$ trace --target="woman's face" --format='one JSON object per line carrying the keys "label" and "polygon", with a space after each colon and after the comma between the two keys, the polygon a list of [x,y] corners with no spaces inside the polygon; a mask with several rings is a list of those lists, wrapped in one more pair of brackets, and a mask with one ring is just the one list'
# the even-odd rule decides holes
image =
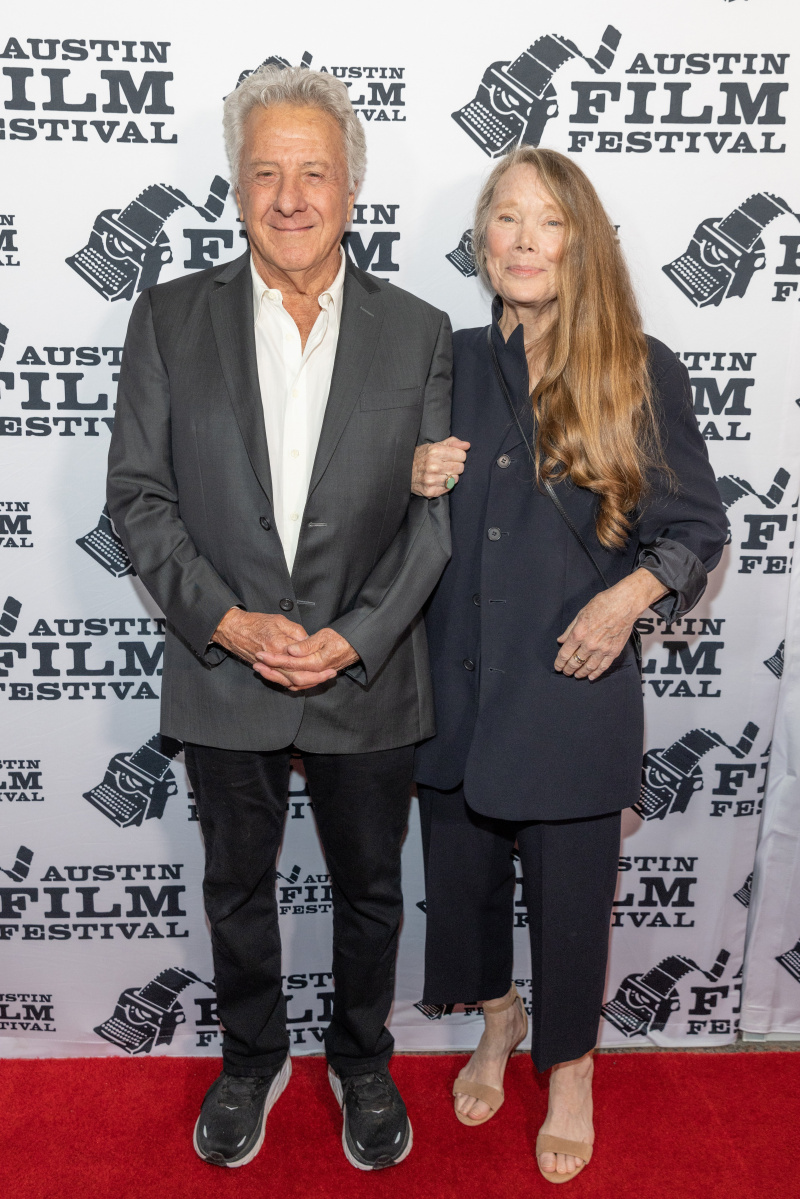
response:
{"label": "woman's face", "polygon": [[493,287],[503,300],[515,305],[543,305],[555,299],[557,266],[562,252],[565,228],[563,215],[550,196],[542,187],[536,169],[527,163],[510,168],[501,179],[495,191],[486,234],[486,266]]}

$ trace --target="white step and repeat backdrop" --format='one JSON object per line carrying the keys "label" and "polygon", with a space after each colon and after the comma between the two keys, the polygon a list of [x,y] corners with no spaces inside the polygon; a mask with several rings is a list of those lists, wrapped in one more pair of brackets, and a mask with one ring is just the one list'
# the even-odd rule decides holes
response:
{"label": "white step and repeat backdrop", "polygon": [[[169,5],[143,0],[132,10],[78,0],[68,7],[46,0],[33,7],[7,5],[0,34],[0,480],[0,829],[0,1051],[7,1055],[217,1054],[220,1042],[201,894],[202,846],[178,744],[158,740],[163,620],[133,573],[104,511],[104,473],[126,322],[141,288],[239,256],[245,245],[226,181],[220,102],[241,76],[273,56],[343,77],[368,134],[369,162],[346,247],[356,264],[449,310],[456,328],[486,323],[488,308],[468,256],[472,203],[497,154],[523,140],[571,153],[596,183],[620,232],[651,331],[670,345],[690,369],[696,410],[728,511],[731,541],[700,608],[670,627],[654,617],[642,620],[647,728],[643,803],[626,815],[602,1044],[721,1044],[733,1038],[740,1019],[744,945],[755,853],[783,663],[800,462],[798,315],[800,296],[800,63],[796,12],[789,0],[677,0],[659,7],[632,0],[563,0],[556,15],[515,0],[500,13],[473,1],[381,7],[363,16],[311,0],[302,14],[244,0],[227,16],[205,1]],[[317,1052],[330,1010],[330,887],[303,778],[294,773],[278,884],[293,1052]],[[392,1026],[400,1049],[470,1048],[481,1029],[476,1010],[420,1007],[425,916],[418,823],[414,808],[404,854],[406,907]],[[798,915],[787,909],[792,840],[775,869],[766,963],[780,981],[782,1018],[799,1021]],[[516,982],[526,996],[530,974],[524,908],[519,901]],[[766,1023],[775,989],[764,974]]]}

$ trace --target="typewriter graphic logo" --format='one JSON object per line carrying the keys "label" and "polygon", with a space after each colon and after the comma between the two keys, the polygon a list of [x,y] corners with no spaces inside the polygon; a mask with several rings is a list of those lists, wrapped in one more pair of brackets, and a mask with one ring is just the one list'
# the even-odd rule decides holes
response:
{"label": "typewriter graphic logo", "polygon": [[761,235],[764,227],[781,215],[795,215],[785,200],[770,193],[760,192],[751,196],[724,218],[708,218],[699,224],[685,253],[661,268],[670,280],[698,307],[718,305],[725,299],[744,296],[754,273],[766,266],[765,248]]}
{"label": "typewriter graphic logo", "polygon": [[448,261],[465,277],[473,277],[477,275],[477,268],[473,253],[473,229],[468,229],[463,234],[457,247],[445,256]]}
{"label": "typewriter graphic logo", "polygon": [[753,871],[747,877],[742,887],[733,893],[733,897],[744,907],[749,907],[752,891]]}
{"label": "typewriter graphic logo", "polygon": [[[252,74],[259,70],[269,67],[276,67],[280,69],[286,69],[291,67],[292,65],[288,60],[280,56],[273,55],[268,57],[256,68],[242,71],[236,83],[236,89]],[[302,56],[300,63],[298,65],[302,68],[309,68],[313,58],[312,54],[306,51]]]}
{"label": "typewriter graphic logo", "polygon": [[669,956],[645,973],[634,973],[627,976],[620,985],[614,998],[602,1006],[602,1016],[627,1037],[644,1036],[650,1033],[663,1031],[671,1015],[681,1007],[677,984],[689,973],[696,971],[715,983],[722,975],[730,955],[727,950],[721,949],[710,972],[705,971],[691,959],[678,955]]}
{"label": "typewriter graphic logo", "polygon": [[0,613],[0,636],[8,637],[16,630],[19,616],[21,611],[21,603],[12,596],[8,596]]}
{"label": "typewriter graphic logo", "polygon": [[764,665],[779,679],[782,677],[784,666],[784,655],[785,641],[782,641],[773,655],[764,661]]}
{"label": "typewriter graphic logo", "polygon": [[[763,506],[770,510],[776,508],[782,500],[790,478],[789,472],[782,468],[776,472],[772,484],[765,494],[758,493],[752,485],[746,480],[736,476],[728,475],[717,478],[716,483],[723,506],[726,512],[739,500],[745,496],[751,496],[759,500]],[[729,522],[728,543],[730,543],[730,524]]]}
{"label": "typewriter graphic logo", "polygon": [[22,882],[28,876],[33,858],[33,851],[22,844],[17,851],[15,860],[13,866],[9,868],[0,868],[0,872],[6,875],[16,882]]}
{"label": "typewriter graphic logo", "polygon": [[776,961],[800,984],[800,939],[799,939],[792,948],[784,953],[776,957]]}
{"label": "typewriter graphic logo", "polygon": [[557,94],[551,80],[558,69],[573,58],[581,58],[598,74],[604,74],[612,65],[621,34],[610,24],[605,30],[595,57],[585,56],[571,40],[552,33],[540,37],[515,60],[494,62],[486,70],[473,100],[452,114],[452,118],[489,157],[496,158],[522,143],[538,147],[547,121],[558,114]]}
{"label": "typewriter graphic logo", "polygon": [[119,827],[141,825],[144,819],[160,819],[163,815],[167,800],[177,793],[177,783],[170,764],[182,749],[182,742],[156,733],[151,739],[133,753],[118,753],[110,760],[102,782],[82,796]]}
{"label": "typewriter graphic logo", "polygon": [[77,544],[115,578],[119,578],[136,573],[124,547],[115,530],[106,505],[103,509],[97,524],[89,533],[76,540]]}
{"label": "typewriter graphic logo", "polygon": [[644,820],[663,820],[667,815],[685,812],[693,794],[703,788],[703,775],[699,764],[702,757],[716,746],[723,746],[738,759],[748,756],[759,730],[757,725],[748,722],[736,746],[728,745],[718,733],[705,729],[693,729],[667,748],[650,750],[644,755],[641,797],[632,809]]}
{"label": "typewriter graphic logo", "polygon": [[214,991],[213,983],[206,982],[191,971],[181,967],[173,967],[164,970],[143,988],[132,987],[122,991],[112,1016],[94,1029],[96,1034],[131,1055],[150,1053],[155,1046],[171,1044],[177,1026],[187,1020],[178,997],[192,983],[199,983]]}
{"label": "typewriter graphic logo", "polygon": [[441,1005],[431,1004],[426,1004],[422,1002],[418,1002],[413,1005],[423,1016],[430,1021],[440,1020],[443,1016],[452,1014],[456,1004]]}
{"label": "typewriter graphic logo", "polygon": [[157,283],[162,266],[172,261],[172,251],[163,227],[167,219],[182,207],[191,207],[207,222],[216,222],[223,212],[230,185],[220,177],[215,175],[205,205],[194,205],[182,191],[167,185],[155,184],[147,187],[123,210],[113,209],[103,210],[96,218],[87,245],[64,261],[108,302],[133,298],[135,291],[141,291]]}

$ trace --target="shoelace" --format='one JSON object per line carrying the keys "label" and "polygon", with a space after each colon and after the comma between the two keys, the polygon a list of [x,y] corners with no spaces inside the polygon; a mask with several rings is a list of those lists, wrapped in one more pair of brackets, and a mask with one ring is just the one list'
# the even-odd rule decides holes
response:
{"label": "shoelace", "polygon": [[392,1103],[387,1081],[382,1075],[374,1073],[356,1076],[347,1080],[347,1088],[357,1107],[363,1111],[367,1110],[378,1113],[388,1111],[391,1107]]}
{"label": "shoelace", "polygon": [[224,1079],[218,1095],[218,1103],[232,1109],[250,1103],[257,1095],[259,1088],[265,1084],[267,1080],[259,1077],[238,1077],[227,1075]]}

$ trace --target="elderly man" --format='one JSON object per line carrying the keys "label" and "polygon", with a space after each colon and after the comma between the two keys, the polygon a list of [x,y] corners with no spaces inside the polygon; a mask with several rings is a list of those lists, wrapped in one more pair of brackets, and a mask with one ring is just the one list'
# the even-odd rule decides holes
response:
{"label": "elderly man", "polygon": [[405,1107],[387,1069],[394,1042],[384,1025],[392,1000],[396,946],[401,913],[400,848],[407,817],[414,743],[434,732],[424,627],[419,614],[450,555],[446,502],[409,495],[415,446],[447,436],[452,376],[448,317],[409,294],[366,275],[346,260],[340,244],[365,165],[365,138],[341,81],[305,69],[264,68],[248,77],[225,101],[225,142],[250,249],[235,262],[146,290],[132,312],[125,348],[109,467],[108,501],[116,527],[145,586],[167,616],[161,731],[186,742],[186,761],[206,846],[205,903],[211,929],[223,1042],[223,1071],[205,1097],[195,1131],[194,1146],[204,1160],[224,1166],[245,1165],[261,1148],[267,1114],[288,1083],[290,1066],[275,885],[293,747],[301,752],[332,883],[334,1004],[325,1042],[331,1085],[343,1111],[343,1145],[348,1160],[361,1170],[392,1165],[406,1157],[413,1141]]}

